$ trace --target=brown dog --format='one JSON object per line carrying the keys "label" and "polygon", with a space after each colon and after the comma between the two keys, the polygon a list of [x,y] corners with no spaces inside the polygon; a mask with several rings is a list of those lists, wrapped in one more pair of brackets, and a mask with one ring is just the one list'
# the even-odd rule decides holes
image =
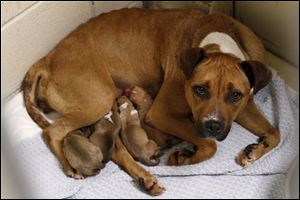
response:
{"label": "brown dog", "polygon": [[158,157],[160,153],[159,147],[157,145],[153,140],[149,140],[146,132],[142,129],[138,113],[129,99],[125,96],[121,96],[118,100],[120,115],[122,126],[121,137],[124,144],[131,155],[137,160],[150,166],[157,165],[159,161]]}
{"label": "brown dog", "polygon": [[[111,110],[118,88],[125,88],[134,85],[140,86],[153,96],[154,101],[146,116],[146,124],[163,132],[195,144],[195,151],[187,153],[184,149],[174,152],[169,159],[169,164],[177,165],[198,163],[212,157],[216,151],[216,144],[214,139],[223,140],[229,132],[231,123],[235,121],[256,135],[262,138],[260,142],[249,146],[239,159],[242,165],[252,163],[271,150],[278,144],[280,139],[278,130],[272,126],[258,110],[253,102],[253,95],[268,83],[271,77],[271,73],[264,65],[264,49],[262,43],[251,30],[232,18],[221,14],[215,14],[207,15],[197,10],[161,10],[124,9],[101,15],[80,26],[63,40],[59,45],[30,69],[23,82],[25,104],[29,114],[38,125],[43,128],[43,138],[63,166],[65,173],[70,176],[74,176],[74,171],[65,158],[62,149],[62,142],[67,134],[82,127],[93,124]],[[163,190],[158,185],[155,178],[136,164],[118,137],[115,148],[113,152],[112,159],[121,166],[136,180],[141,180],[142,185],[152,194],[160,194]],[[37,104],[42,106],[44,110],[51,108],[62,114],[61,118],[51,124],[43,117],[37,108]],[[192,113],[193,121],[189,118]]]}

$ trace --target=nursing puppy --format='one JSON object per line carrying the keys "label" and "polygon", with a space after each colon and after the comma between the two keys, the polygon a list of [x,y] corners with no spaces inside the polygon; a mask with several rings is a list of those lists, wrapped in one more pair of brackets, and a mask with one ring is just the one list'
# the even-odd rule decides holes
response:
{"label": "nursing puppy", "polygon": [[119,132],[121,127],[121,123],[118,112],[116,104],[115,104],[112,110],[94,125],[85,128],[80,131],[70,134],[65,138],[63,148],[66,158],[74,169],[76,170],[76,179],[81,179],[86,176],[96,175],[105,165],[110,159],[114,146],[115,142],[115,138]]}
{"label": "nursing puppy", "polygon": [[63,148],[64,154],[66,158],[72,167],[76,170],[76,175],[73,177],[77,179],[82,179],[86,176],[89,176],[97,174],[103,167],[103,155],[101,149],[97,146],[89,141],[88,138],[85,137],[81,131],[75,131],[77,132],[73,132],[67,136],[64,140]]}
{"label": "nursing puppy", "polygon": [[176,137],[166,134],[159,130],[151,127],[147,125],[145,121],[147,112],[149,111],[152,105],[153,101],[153,99],[151,95],[144,89],[138,86],[135,86],[128,88],[125,93],[133,104],[134,104],[137,109],[141,125],[142,128],[146,131],[148,138],[154,141],[161,149],[165,149],[169,148],[174,145],[179,143],[183,141]]}
{"label": "nursing puppy", "polygon": [[145,164],[150,165],[156,165],[159,163],[159,159],[157,158],[160,154],[160,150],[156,143],[152,140],[148,140],[147,133],[141,127],[141,125],[138,113],[131,102],[127,97],[123,96],[118,99],[119,108],[120,112],[120,116],[122,124],[121,138],[124,144],[129,152],[136,160],[140,161]]}
{"label": "nursing puppy", "polygon": [[121,122],[120,117],[118,111],[117,104],[115,103],[112,110],[100,120],[93,126],[94,131],[93,132],[89,138],[90,142],[96,145],[101,148],[103,156],[103,161],[101,162],[105,163],[109,161],[111,157],[112,152],[115,145],[115,137],[119,134],[121,127]]}

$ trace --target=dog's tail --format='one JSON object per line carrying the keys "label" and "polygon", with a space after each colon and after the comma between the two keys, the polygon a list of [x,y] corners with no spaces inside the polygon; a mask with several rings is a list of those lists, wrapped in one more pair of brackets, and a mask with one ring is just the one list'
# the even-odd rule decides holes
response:
{"label": "dog's tail", "polygon": [[21,90],[23,90],[23,94],[25,106],[28,113],[34,122],[35,122],[43,129],[50,125],[49,121],[46,119],[38,108],[36,104],[36,92],[40,81],[44,78],[46,78],[46,72],[47,72],[45,67],[46,63],[46,59],[44,58],[43,58],[31,67],[30,69],[27,73],[22,83]]}

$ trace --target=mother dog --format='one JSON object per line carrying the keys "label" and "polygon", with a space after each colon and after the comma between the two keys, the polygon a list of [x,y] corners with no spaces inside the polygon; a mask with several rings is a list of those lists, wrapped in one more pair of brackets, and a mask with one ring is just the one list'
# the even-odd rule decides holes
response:
{"label": "mother dog", "polygon": [[[260,138],[259,143],[248,145],[239,157],[240,164],[244,166],[254,162],[277,145],[280,139],[279,133],[265,118],[256,107],[253,100],[253,95],[268,83],[271,78],[271,73],[264,65],[264,49],[260,40],[246,27],[230,17],[220,14],[207,15],[197,10],[163,10],[123,9],[98,16],[81,25],[61,42],[46,56],[33,65],[27,74],[23,82],[24,97],[27,110],[31,117],[43,130],[43,138],[57,157],[62,165],[65,173],[70,176],[74,176],[74,172],[64,156],[62,149],[62,142],[66,135],[80,128],[93,124],[111,110],[116,97],[118,88],[125,88],[131,85],[137,85],[143,88],[155,98],[152,106],[146,116],[146,124],[163,132],[194,144],[194,152],[182,148],[171,155],[168,162],[172,165],[195,164],[210,158],[216,153],[216,145],[214,138],[220,141],[226,137],[234,120]],[[149,190],[160,188],[155,178],[137,164],[127,151],[118,138],[112,159]],[[61,117],[51,125],[41,114],[38,107],[47,112],[54,110],[60,113]]]}

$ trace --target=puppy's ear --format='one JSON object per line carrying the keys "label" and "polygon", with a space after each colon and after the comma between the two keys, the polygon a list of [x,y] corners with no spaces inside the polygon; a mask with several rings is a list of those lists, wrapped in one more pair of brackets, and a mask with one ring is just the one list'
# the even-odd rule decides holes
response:
{"label": "puppy's ear", "polygon": [[240,63],[241,70],[242,69],[248,78],[248,79],[250,83],[250,88],[254,88],[254,94],[267,85],[272,78],[272,74],[270,70],[262,63],[258,61],[244,61]]}
{"label": "puppy's ear", "polygon": [[188,80],[192,75],[195,67],[196,67],[198,63],[202,61],[205,56],[205,51],[201,48],[189,48],[191,49],[186,49],[181,52],[177,57],[178,63],[180,68],[183,72]]}

